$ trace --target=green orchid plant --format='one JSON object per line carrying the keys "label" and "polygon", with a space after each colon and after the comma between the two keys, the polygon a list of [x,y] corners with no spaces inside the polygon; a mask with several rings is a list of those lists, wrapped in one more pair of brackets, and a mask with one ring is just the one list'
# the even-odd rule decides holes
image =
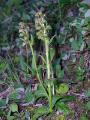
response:
{"label": "green orchid plant", "polygon": [[[22,45],[24,44],[26,47],[26,51],[28,51],[28,45],[31,51],[32,57],[32,65],[34,66],[30,68],[29,61],[29,59],[28,52],[26,58],[27,58],[26,63],[27,64],[26,69],[27,73],[30,69],[31,74],[33,74],[33,67],[34,69],[35,73],[39,82],[39,83],[38,87],[36,91],[34,91],[33,97],[35,97],[35,101],[36,101],[40,98],[44,98],[43,97],[47,98],[48,102],[48,106],[47,107],[43,106],[38,109],[32,117],[32,120],[34,120],[39,117],[46,114],[51,113],[52,113],[55,106],[58,100],[61,99],[62,95],[66,94],[68,92],[69,88],[67,84],[59,84],[61,85],[57,86],[57,80],[54,78],[53,73],[52,61],[55,54],[55,53],[54,49],[50,47],[50,44],[53,38],[50,39],[49,36],[49,32],[51,29],[52,28],[48,25],[46,20],[45,19],[45,15],[40,11],[36,13],[35,20],[36,34],[38,38],[38,40],[41,40],[44,46],[44,49],[45,53],[42,57],[42,55],[38,55],[41,57],[42,63],[42,69],[45,69],[46,73],[46,74],[43,81],[42,75],[43,73],[43,71],[40,75],[39,68],[40,64],[37,64],[37,53],[34,48],[34,45],[35,41],[33,36],[29,34],[28,28],[26,24],[22,22],[21,24],[20,22],[19,34],[20,32],[20,37],[22,41]],[[22,64],[22,58],[21,60],[21,66]],[[42,112],[39,111],[43,110],[42,111]],[[23,69],[25,69],[24,67]],[[55,89],[56,87],[56,91]],[[49,110],[48,108],[49,106]],[[21,47],[22,49],[22,46]]]}

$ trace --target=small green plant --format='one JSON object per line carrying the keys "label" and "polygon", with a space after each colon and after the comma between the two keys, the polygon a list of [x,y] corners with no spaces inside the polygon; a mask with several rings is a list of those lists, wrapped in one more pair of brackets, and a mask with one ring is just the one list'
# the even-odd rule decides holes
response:
{"label": "small green plant", "polygon": [[[51,27],[48,25],[46,19],[45,21],[45,16],[40,10],[36,15],[35,23],[37,32],[38,39],[40,39],[44,42],[45,50],[46,65],[47,71],[46,69],[47,77],[46,79],[50,80],[51,76],[51,72],[49,71],[51,71],[50,60],[50,51],[49,46],[50,42],[50,38],[48,37],[48,33]],[[50,112],[54,111],[52,109],[52,95],[51,86],[49,83],[47,87],[48,87],[48,97],[50,108]]]}
{"label": "small green plant", "polygon": [[[36,110],[36,111],[32,117],[32,120],[33,120],[43,115],[50,113],[52,113],[54,109],[54,106],[56,106],[56,101],[60,99],[62,95],[67,93],[69,89],[67,84],[61,84],[61,85],[57,87],[57,94],[61,94],[59,95],[61,96],[55,95],[56,93],[55,89],[57,85],[56,82],[57,80],[53,78],[52,73],[53,75],[52,60],[55,54],[54,49],[50,48],[50,44],[52,39],[49,38],[49,31],[51,28],[47,23],[47,21],[45,19],[45,15],[40,11],[36,13],[35,26],[36,26],[38,41],[41,40],[44,45],[44,48],[45,52],[44,56],[41,56],[41,60],[43,61],[42,67],[43,69],[43,65],[44,65],[46,73],[46,77],[43,79],[45,79],[43,82],[42,76],[39,71],[39,64],[37,64],[37,55],[35,50],[33,46],[34,46],[35,42],[33,35],[29,36],[27,26],[25,30],[25,23],[21,23],[20,26],[19,30],[21,41],[22,39],[22,44],[24,44],[29,45],[30,51],[31,49],[32,57],[32,67],[31,69],[27,61],[27,69],[29,69],[33,76],[33,70],[35,71],[34,75],[36,75],[38,80],[40,84],[38,86],[37,91],[36,91],[31,95],[29,94],[31,94],[32,93],[28,93],[28,96],[30,96],[30,98],[26,96],[25,99],[26,101],[30,100],[33,102],[38,100],[40,98],[44,99],[43,98],[43,97],[47,99],[48,100],[48,104],[47,107],[43,106]],[[34,101],[32,101],[33,97],[34,99]],[[22,28],[23,26],[24,30]],[[29,59],[28,56],[27,59]],[[42,111],[42,112],[39,111],[43,110]],[[21,47],[22,49],[22,46]]]}

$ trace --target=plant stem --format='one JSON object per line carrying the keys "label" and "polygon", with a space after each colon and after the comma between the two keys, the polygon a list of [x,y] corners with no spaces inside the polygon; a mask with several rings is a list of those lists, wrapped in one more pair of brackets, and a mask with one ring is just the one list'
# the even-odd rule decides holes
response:
{"label": "plant stem", "polygon": [[51,89],[51,85],[49,84],[48,86],[49,98],[50,111],[50,114],[53,110],[52,103],[52,94]]}
{"label": "plant stem", "polygon": [[37,76],[38,79],[40,83],[47,95],[47,99],[48,97],[48,95],[46,90],[43,84],[39,74],[38,72],[37,63],[36,65],[36,60],[33,48],[31,43],[30,42],[29,40],[29,44],[31,49],[32,55],[34,62],[36,72]]}
{"label": "plant stem", "polygon": [[[26,43],[26,54],[27,66],[29,62],[28,59],[28,48]],[[27,68],[27,75],[28,73],[28,66]]]}
{"label": "plant stem", "polygon": [[50,79],[50,67],[49,54],[49,42],[46,38],[45,43],[46,55],[46,60],[47,72],[47,78]]}
{"label": "plant stem", "polygon": [[[46,59],[47,73],[47,77],[49,81],[50,79],[50,67],[49,54],[49,43],[48,39],[45,39],[45,45],[46,55]],[[52,101],[52,91],[51,87],[52,87],[49,83],[48,85],[48,95],[49,93],[48,99],[50,108],[49,112],[50,110],[50,114],[53,110]]]}
{"label": "plant stem", "polygon": [[29,43],[31,50],[34,63],[36,72],[37,73],[37,77],[40,83],[41,83],[41,81],[38,71],[36,61],[34,51],[32,46],[30,42]]}

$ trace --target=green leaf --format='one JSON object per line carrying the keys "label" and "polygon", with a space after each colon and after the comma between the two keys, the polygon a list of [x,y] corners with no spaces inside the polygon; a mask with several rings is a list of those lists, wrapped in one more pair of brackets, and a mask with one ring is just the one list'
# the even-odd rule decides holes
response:
{"label": "green leaf", "polygon": [[15,117],[13,116],[7,116],[7,120],[14,120]]}
{"label": "green leaf", "polygon": [[38,69],[39,76],[41,80],[42,78],[42,65],[39,65],[37,71]]}
{"label": "green leaf", "polygon": [[57,108],[66,114],[68,114],[70,111],[69,107],[63,102],[59,102],[61,101],[57,102],[56,107]]}
{"label": "green leaf", "polygon": [[37,60],[36,52],[34,50],[34,56],[32,58],[32,64],[31,62],[32,72],[34,76],[36,73],[36,68],[35,63]]}
{"label": "green leaf", "polygon": [[18,105],[16,103],[12,103],[10,106],[10,110],[13,112],[18,112]]}
{"label": "green leaf", "polygon": [[68,92],[69,88],[67,84],[65,83],[61,83],[63,84],[60,84],[57,90],[58,93],[60,94],[64,94]]}
{"label": "green leaf", "polygon": [[52,86],[56,84],[57,80],[53,78],[54,79],[45,80],[44,83],[47,88],[48,85]]}
{"label": "green leaf", "polygon": [[66,119],[65,115],[61,115],[57,116],[57,119],[55,120],[66,120]]}
{"label": "green leaf", "polygon": [[61,70],[61,67],[58,63],[55,67],[56,71],[56,74],[58,78],[63,78],[64,74],[64,70]]}
{"label": "green leaf", "polygon": [[83,65],[84,63],[84,57],[82,55],[80,58],[80,64]]}
{"label": "green leaf", "polygon": [[70,5],[71,1],[72,0],[59,0],[59,3],[61,7],[65,7],[66,5]]}
{"label": "green leaf", "polygon": [[22,19],[25,21],[26,20],[30,20],[30,16],[27,14],[23,13]]}
{"label": "green leaf", "polygon": [[86,93],[86,96],[89,97],[90,97],[90,89],[88,89]]}
{"label": "green leaf", "polygon": [[25,61],[24,57],[21,55],[19,56],[20,62],[20,64],[21,70],[25,71],[26,70]]}
{"label": "green leaf", "polygon": [[16,90],[15,92],[11,93],[9,97],[11,100],[15,100],[18,99],[19,94]]}
{"label": "green leaf", "polygon": [[89,8],[85,14],[85,18],[86,18],[90,17],[90,10]]}
{"label": "green leaf", "polygon": [[61,99],[59,100],[62,102],[68,102],[73,101],[77,98],[74,96],[65,96]]}
{"label": "green leaf", "polygon": [[0,61],[0,72],[3,72],[7,67],[7,63],[4,61]]}
{"label": "green leaf", "polygon": [[79,0],[59,0],[59,3],[62,8],[65,8],[67,6],[78,3],[79,2],[81,1]]}
{"label": "green leaf", "polygon": [[80,3],[80,6],[79,4],[80,8],[83,8],[87,10],[88,8],[89,10],[89,5],[85,3]]}
{"label": "green leaf", "polygon": [[86,107],[89,111],[90,110],[90,101],[86,103]]}
{"label": "green leaf", "polygon": [[84,116],[83,116],[79,119],[82,120],[88,120],[88,118]]}
{"label": "green leaf", "polygon": [[25,102],[26,102],[29,103],[27,102],[33,103],[34,101],[34,95],[30,92],[27,91],[25,95]]}
{"label": "green leaf", "polygon": [[35,120],[40,117],[49,113],[49,110],[47,106],[43,106],[41,107],[37,109],[36,109],[34,113],[35,113],[32,118],[32,120]]}
{"label": "green leaf", "polygon": [[[73,50],[78,51],[78,50],[83,50],[83,48],[81,49],[82,45],[84,44],[82,39],[79,40],[75,40],[71,44]],[[84,46],[83,47],[84,47]]]}
{"label": "green leaf", "polygon": [[6,100],[4,100],[0,99],[0,107],[6,106]]}
{"label": "green leaf", "polygon": [[39,85],[36,92],[35,91],[35,96],[38,98],[43,97],[47,97],[47,93],[43,87],[42,85]]}
{"label": "green leaf", "polygon": [[54,95],[52,99],[52,100],[53,108],[57,102],[61,97],[59,96]]}
{"label": "green leaf", "polygon": [[16,6],[21,5],[19,4],[23,1],[21,0],[17,1],[19,0],[9,0],[8,3],[9,6],[16,5]]}
{"label": "green leaf", "polygon": [[50,61],[52,61],[55,55],[55,49],[54,48],[50,48]]}

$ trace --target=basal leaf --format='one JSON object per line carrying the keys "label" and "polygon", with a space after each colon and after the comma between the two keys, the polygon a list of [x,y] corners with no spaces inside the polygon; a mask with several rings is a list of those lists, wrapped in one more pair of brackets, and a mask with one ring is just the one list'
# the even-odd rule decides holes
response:
{"label": "basal leaf", "polygon": [[16,103],[12,103],[10,106],[10,110],[13,112],[18,112],[18,105]]}
{"label": "basal leaf", "polygon": [[57,108],[66,114],[68,114],[70,111],[69,107],[63,102],[59,102],[61,101],[57,102],[56,107]]}
{"label": "basal leaf", "polygon": [[41,107],[37,109],[36,109],[34,113],[35,113],[32,118],[32,120],[35,120],[40,117],[49,113],[49,110],[47,106],[43,106]]}
{"label": "basal leaf", "polygon": [[47,93],[43,87],[41,86],[43,85],[39,85],[37,91],[35,92],[35,96],[38,98],[43,97],[47,97]]}
{"label": "basal leaf", "polygon": [[60,84],[57,90],[58,93],[60,94],[64,94],[68,92],[69,88],[69,86],[65,83],[61,83],[63,84]]}

